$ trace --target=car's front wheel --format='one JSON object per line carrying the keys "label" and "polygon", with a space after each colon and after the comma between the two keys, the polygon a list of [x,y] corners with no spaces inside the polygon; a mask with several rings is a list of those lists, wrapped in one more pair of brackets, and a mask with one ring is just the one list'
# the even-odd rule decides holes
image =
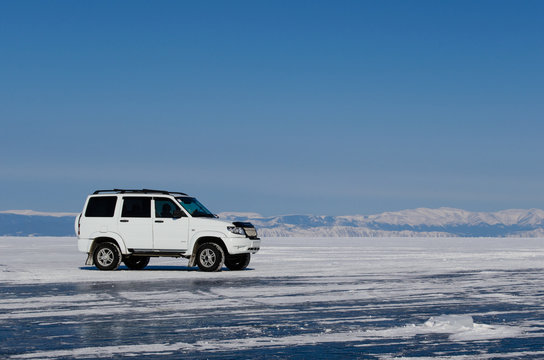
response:
{"label": "car's front wheel", "polygon": [[130,269],[135,270],[141,270],[145,268],[148,264],[150,260],[150,256],[128,256],[123,258],[123,261],[126,266]]}
{"label": "car's front wheel", "polygon": [[97,268],[101,270],[116,270],[119,266],[121,262],[121,253],[117,245],[108,242],[106,243],[102,243],[97,245],[93,253],[93,257],[94,263]]}
{"label": "car's front wheel", "polygon": [[208,272],[220,271],[223,265],[225,260],[225,256],[223,251],[221,247],[214,243],[203,243],[198,249],[196,255],[196,262],[200,270]]}
{"label": "car's front wheel", "polygon": [[249,264],[251,256],[248,252],[247,254],[231,255],[226,257],[225,262],[226,267],[231,270],[244,270]]}

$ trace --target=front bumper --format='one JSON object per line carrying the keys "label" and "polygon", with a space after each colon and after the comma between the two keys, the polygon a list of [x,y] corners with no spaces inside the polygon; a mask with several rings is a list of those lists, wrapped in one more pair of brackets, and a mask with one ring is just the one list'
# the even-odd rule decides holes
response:
{"label": "front bumper", "polygon": [[245,237],[227,237],[222,239],[226,246],[228,251],[231,255],[235,254],[239,254],[248,253],[254,254],[260,250],[261,243],[261,239],[252,239]]}

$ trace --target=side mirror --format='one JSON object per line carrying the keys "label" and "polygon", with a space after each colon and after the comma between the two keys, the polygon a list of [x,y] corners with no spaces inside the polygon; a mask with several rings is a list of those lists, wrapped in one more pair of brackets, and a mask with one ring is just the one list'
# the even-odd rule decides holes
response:
{"label": "side mirror", "polygon": [[183,211],[179,209],[175,209],[173,213],[173,218],[177,219],[180,218],[184,217],[185,215]]}

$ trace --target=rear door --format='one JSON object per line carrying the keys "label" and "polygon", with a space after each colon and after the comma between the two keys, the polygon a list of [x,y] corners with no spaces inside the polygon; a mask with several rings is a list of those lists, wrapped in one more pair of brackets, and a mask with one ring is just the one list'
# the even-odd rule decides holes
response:
{"label": "rear door", "polygon": [[173,216],[174,210],[181,210],[181,207],[174,201],[169,198],[163,197],[154,197],[154,217],[153,228],[154,250],[166,251],[174,251],[187,250],[187,245],[189,229],[189,220],[186,215],[181,218],[174,218]]}
{"label": "rear door", "polygon": [[153,236],[151,210],[151,197],[128,196],[124,196],[121,216],[119,220],[119,232],[123,238],[128,249],[144,249],[149,250],[153,248]]}
{"label": "rear door", "polygon": [[91,234],[97,231],[104,232],[115,232],[118,228],[117,220],[114,216],[117,202],[117,196],[104,196],[98,195],[89,197],[85,210],[82,214],[79,221],[79,238],[90,238]]}

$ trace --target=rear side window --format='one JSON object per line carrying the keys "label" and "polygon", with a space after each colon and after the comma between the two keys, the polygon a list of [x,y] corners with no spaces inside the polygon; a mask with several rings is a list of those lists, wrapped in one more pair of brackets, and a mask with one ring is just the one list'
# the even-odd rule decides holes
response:
{"label": "rear side window", "polygon": [[85,213],[85,217],[113,217],[114,215],[115,208],[117,197],[113,196],[101,196],[99,197],[91,197],[88,202],[87,208]]}
{"label": "rear side window", "polygon": [[123,200],[122,217],[145,218],[151,217],[151,197],[125,197]]}

